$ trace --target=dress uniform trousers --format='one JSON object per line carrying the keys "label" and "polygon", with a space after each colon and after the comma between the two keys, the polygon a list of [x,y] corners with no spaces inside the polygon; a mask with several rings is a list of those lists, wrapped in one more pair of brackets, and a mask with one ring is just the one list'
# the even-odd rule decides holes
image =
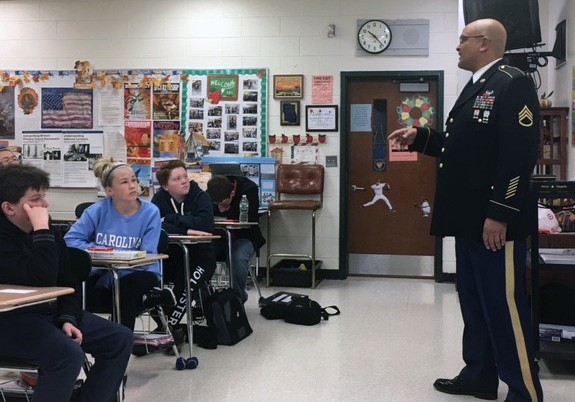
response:
{"label": "dress uniform trousers", "polygon": [[542,391],[538,376],[538,366],[534,359],[533,336],[529,304],[526,292],[526,239],[512,241],[508,241],[504,247],[495,252],[487,249],[483,242],[460,237],[456,237],[457,287],[464,324],[463,343],[463,358],[466,364],[459,376],[462,382],[473,388],[489,392],[496,392],[498,387],[498,377],[510,387],[506,401],[542,401]]}

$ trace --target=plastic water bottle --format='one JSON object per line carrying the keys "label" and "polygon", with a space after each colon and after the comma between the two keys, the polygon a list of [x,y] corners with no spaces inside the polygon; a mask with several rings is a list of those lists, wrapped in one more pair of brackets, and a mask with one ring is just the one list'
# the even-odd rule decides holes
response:
{"label": "plastic water bottle", "polygon": [[248,200],[246,195],[243,195],[239,205],[239,212],[240,210],[239,218],[239,222],[248,222],[249,201]]}

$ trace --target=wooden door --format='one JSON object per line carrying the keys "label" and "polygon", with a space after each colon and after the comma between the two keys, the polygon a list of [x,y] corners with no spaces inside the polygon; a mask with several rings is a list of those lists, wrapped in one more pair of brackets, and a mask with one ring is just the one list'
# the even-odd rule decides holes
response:
{"label": "wooden door", "polygon": [[[347,188],[343,189],[347,197],[347,247],[350,274],[414,276],[433,276],[436,250],[436,238],[429,234],[435,189],[436,159],[419,154],[394,149],[387,142],[387,135],[396,129],[404,126],[419,125],[436,127],[438,112],[438,81],[431,79],[421,81],[414,87],[408,84],[412,81],[390,78],[368,78],[349,81],[346,104],[349,115],[347,129]],[[405,92],[405,88],[419,89],[413,92]]]}

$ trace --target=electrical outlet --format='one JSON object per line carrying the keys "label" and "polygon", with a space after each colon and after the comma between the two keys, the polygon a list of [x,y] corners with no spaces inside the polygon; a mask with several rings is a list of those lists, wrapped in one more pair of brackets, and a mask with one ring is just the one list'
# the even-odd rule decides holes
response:
{"label": "electrical outlet", "polygon": [[337,167],[337,156],[335,155],[331,155],[333,156],[326,156],[326,167]]}

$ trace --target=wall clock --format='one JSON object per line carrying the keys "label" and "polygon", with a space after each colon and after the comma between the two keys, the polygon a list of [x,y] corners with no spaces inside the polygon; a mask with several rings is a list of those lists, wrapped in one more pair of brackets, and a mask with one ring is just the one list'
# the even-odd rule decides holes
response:
{"label": "wall clock", "polygon": [[358,43],[363,50],[371,54],[377,54],[386,50],[390,45],[392,37],[392,33],[388,24],[381,20],[368,20],[359,27],[357,35],[358,37]]}

